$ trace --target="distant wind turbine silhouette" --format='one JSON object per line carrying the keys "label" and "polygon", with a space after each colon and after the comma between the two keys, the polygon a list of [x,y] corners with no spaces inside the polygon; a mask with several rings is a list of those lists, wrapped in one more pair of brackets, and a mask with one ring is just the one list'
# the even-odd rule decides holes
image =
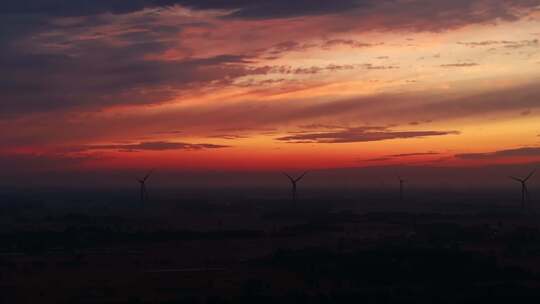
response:
{"label": "distant wind turbine silhouette", "polygon": [[304,173],[299,176],[295,178],[291,177],[289,174],[285,173],[282,173],[287,177],[288,177],[291,183],[292,189],[292,198],[293,202],[296,202],[297,187],[297,183],[309,172],[307,171],[304,172]]}
{"label": "distant wind turbine silhouette", "polygon": [[144,202],[148,197],[148,195],[146,187],[146,182],[147,180],[153,172],[153,170],[149,171],[142,179],[138,178],[137,179],[140,185],[140,197],[141,203],[145,203]]}
{"label": "distant wind turbine silhouette", "polygon": [[405,180],[400,177],[402,176],[398,176],[399,186],[399,200],[402,201],[403,201],[404,195],[403,197],[404,187]]}
{"label": "distant wind turbine silhouette", "polygon": [[524,208],[525,206],[526,201],[528,201],[530,197],[529,198],[529,194],[526,182],[533,176],[536,171],[537,170],[532,170],[528,176],[522,179],[523,178],[519,178],[512,176],[510,176],[510,178],[520,183],[521,185],[521,190],[522,194],[521,199],[521,207]]}

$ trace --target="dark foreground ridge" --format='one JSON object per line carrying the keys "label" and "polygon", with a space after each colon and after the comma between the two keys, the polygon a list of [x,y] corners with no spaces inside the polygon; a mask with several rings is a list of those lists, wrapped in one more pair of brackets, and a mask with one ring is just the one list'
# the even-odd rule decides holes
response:
{"label": "dark foreground ridge", "polygon": [[33,202],[3,203],[1,207],[0,254],[0,303],[481,303],[538,303],[540,296],[540,217],[533,208],[524,210],[517,204],[498,205],[480,204],[446,204],[382,201],[368,211],[364,207],[373,202],[350,200],[337,201],[304,199],[291,206],[290,200],[241,200],[204,200],[179,203],[169,200],[156,200],[146,205],[84,203]]}

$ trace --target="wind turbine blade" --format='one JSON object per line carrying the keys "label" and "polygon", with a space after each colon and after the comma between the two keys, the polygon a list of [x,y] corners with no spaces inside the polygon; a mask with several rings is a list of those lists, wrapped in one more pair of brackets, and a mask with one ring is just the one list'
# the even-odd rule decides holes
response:
{"label": "wind turbine blade", "polygon": [[291,182],[295,181],[294,180],[290,175],[284,172],[281,173],[283,174],[290,179]]}
{"label": "wind turbine blade", "polygon": [[531,171],[529,175],[523,180],[526,181],[535,174],[536,170],[536,169],[532,171]]}
{"label": "wind turbine blade", "polygon": [[509,178],[519,182],[524,182],[522,180],[516,177],[510,176],[509,177]]}
{"label": "wind turbine blade", "polygon": [[143,179],[145,181],[149,178],[152,173],[153,173],[154,169],[153,169],[149,171]]}
{"label": "wind turbine blade", "polygon": [[298,177],[295,181],[297,182],[303,178],[308,172],[309,171],[305,171],[303,174]]}

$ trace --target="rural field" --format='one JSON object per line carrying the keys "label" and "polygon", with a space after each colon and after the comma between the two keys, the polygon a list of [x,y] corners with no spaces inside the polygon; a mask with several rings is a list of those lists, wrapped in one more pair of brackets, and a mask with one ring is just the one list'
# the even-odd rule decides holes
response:
{"label": "rural field", "polygon": [[[111,193],[104,193],[89,201],[80,200],[76,203],[54,201],[54,194],[49,194],[50,200],[4,204],[2,208],[0,272],[1,300],[6,303],[272,303],[345,303],[360,301],[370,303],[465,303],[488,299],[496,303],[510,301],[532,301],[540,299],[540,223],[536,208],[521,209],[514,204],[469,201],[457,204],[447,200],[435,201],[415,199],[404,201],[376,199],[381,194],[375,191],[364,197],[318,200],[310,196],[298,201],[241,198],[235,201],[233,195],[224,193],[214,195],[229,196],[230,200],[205,199],[182,202],[161,198],[142,206],[125,201],[114,204],[99,201],[99,196],[106,197]],[[23,198],[12,193],[8,196],[13,200]],[[328,198],[336,193],[324,193]]]}

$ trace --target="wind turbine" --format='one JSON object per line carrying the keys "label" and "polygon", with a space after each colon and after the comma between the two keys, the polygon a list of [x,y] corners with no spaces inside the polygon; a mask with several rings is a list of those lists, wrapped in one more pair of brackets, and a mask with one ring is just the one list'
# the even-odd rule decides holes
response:
{"label": "wind turbine", "polygon": [[403,179],[399,176],[398,175],[399,187],[399,200],[402,201],[403,201],[403,193],[405,180]]}
{"label": "wind turbine", "polygon": [[282,173],[287,177],[288,177],[291,183],[292,189],[292,198],[293,202],[296,202],[296,200],[297,184],[308,172],[309,171],[305,171],[304,173],[299,176],[295,178],[291,177],[289,174],[286,173]]}
{"label": "wind turbine", "polygon": [[521,185],[521,190],[522,194],[521,199],[521,205],[523,209],[525,206],[525,202],[529,200],[529,195],[526,183],[534,174],[536,170],[533,170],[528,176],[522,179],[523,178],[519,178],[512,176],[510,176],[510,178],[520,183]]}
{"label": "wind turbine", "polygon": [[148,194],[146,188],[146,182],[148,178],[149,178],[153,171],[153,170],[149,171],[142,179],[138,178],[137,179],[140,185],[140,197],[141,203],[144,203],[145,199],[149,198],[148,197]]}

